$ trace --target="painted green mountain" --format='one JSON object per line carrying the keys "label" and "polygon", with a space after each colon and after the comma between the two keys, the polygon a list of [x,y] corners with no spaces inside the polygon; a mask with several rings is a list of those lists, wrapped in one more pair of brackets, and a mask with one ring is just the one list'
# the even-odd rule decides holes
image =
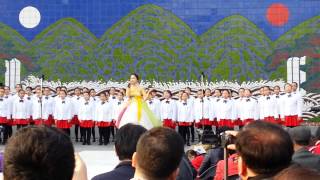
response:
{"label": "painted green mountain", "polygon": [[46,28],[43,32],[36,36],[32,43],[32,49],[33,57],[39,69],[36,73],[41,74],[45,74],[48,79],[56,80],[59,79],[63,81],[78,80],[86,79],[87,80],[96,79],[97,70],[92,65],[92,50],[97,42],[95,37],[89,30],[76,20],[71,18],[66,18],[60,20]]}
{"label": "painted green mountain", "polygon": [[289,57],[296,51],[297,51],[301,52],[299,48],[297,47],[300,47],[304,49],[300,44],[303,38],[308,36],[310,35],[319,34],[320,32],[320,16],[316,16],[300,24],[289,31],[283,35],[277,40],[273,43],[275,48],[274,52],[267,60],[268,64],[266,65],[267,69],[270,73],[269,77],[272,79],[277,79],[282,78],[286,79],[286,62]]}
{"label": "painted green mountain", "polygon": [[202,35],[200,36],[199,47],[199,59],[205,74],[207,74],[209,79],[214,80],[238,80],[242,81],[249,80],[256,80],[262,78],[268,78],[264,68],[265,62],[265,58],[272,53],[271,41],[263,32],[247,19],[239,15],[235,15],[223,19]]}
{"label": "painted green mountain", "polygon": [[[23,77],[26,73],[28,71],[26,70],[31,68],[32,66],[30,59],[28,55],[28,50],[29,42],[22,36],[16,31],[12,28],[2,23],[0,23],[0,74],[4,74],[6,70],[5,69],[5,64],[4,60],[8,60],[13,58],[14,57],[19,58],[22,62],[22,70],[21,74]],[[4,82],[4,76],[0,76],[0,82]]]}
{"label": "painted green mountain", "polygon": [[152,79],[165,81],[177,79],[181,80],[192,79],[196,79],[197,60],[196,55],[196,34],[184,22],[169,11],[157,6],[148,4],[137,8],[117,23],[103,35],[95,50],[96,58],[95,56],[96,65],[102,78],[112,78],[116,80],[126,80],[131,72],[137,72],[141,75],[143,79]]}
{"label": "painted green mountain", "polygon": [[[303,72],[304,70],[307,74],[307,81],[301,85],[302,87],[309,92],[320,93],[320,33],[317,34],[307,34],[300,38],[295,40],[295,42],[289,44],[285,47],[281,49],[276,50],[273,56],[270,57],[271,64],[277,64],[280,66],[276,69],[279,69],[283,70],[283,74],[282,77],[286,77],[286,61],[283,61],[283,63],[279,63],[279,59],[287,60],[288,58],[293,57],[298,57],[307,56],[306,65],[300,67]],[[280,72],[273,72],[276,73]]]}

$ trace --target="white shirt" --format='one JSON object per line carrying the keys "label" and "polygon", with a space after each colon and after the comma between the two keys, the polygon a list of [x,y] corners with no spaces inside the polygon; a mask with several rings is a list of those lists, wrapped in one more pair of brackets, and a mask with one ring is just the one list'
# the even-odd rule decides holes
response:
{"label": "white shirt", "polygon": [[236,115],[236,118],[240,118],[241,120],[240,115],[242,110],[243,104],[241,104],[245,101],[245,97],[239,97],[239,98],[235,100]]}
{"label": "white shirt", "polygon": [[95,113],[94,120],[97,121],[102,122],[100,121],[107,122],[111,122],[113,119],[113,109],[114,105],[113,102],[109,101],[104,101],[106,102],[100,102],[96,104],[95,109]]}
{"label": "white shirt", "polygon": [[79,111],[79,107],[83,100],[83,97],[79,96],[73,96],[71,99],[73,104],[74,112],[73,110],[74,114],[74,115],[78,115]]}
{"label": "white shirt", "polygon": [[211,98],[209,97],[205,97],[201,99],[200,98],[196,98],[194,101],[193,105],[194,109],[194,118],[196,122],[200,122],[201,119],[208,119],[212,120],[213,119],[212,116]]}
{"label": "white shirt", "polygon": [[259,114],[258,101],[251,97],[249,98],[243,98],[241,102],[241,111],[238,111],[239,118],[242,120],[251,119],[258,120],[259,118]]}
{"label": "white shirt", "polygon": [[28,103],[27,108],[27,112],[30,118],[30,116],[31,116],[33,112],[32,107],[32,100],[34,96],[34,95],[29,96],[27,94],[25,97],[27,105]]}
{"label": "white shirt", "polygon": [[31,98],[32,114],[32,118],[35,119],[41,119],[41,97],[37,97],[36,95]]}
{"label": "white shirt", "polygon": [[161,101],[160,110],[160,119],[162,120],[166,119],[170,119],[174,121],[176,121],[177,117],[176,118],[177,114],[177,105],[175,100],[171,99],[165,99]]}
{"label": "white shirt", "polygon": [[6,117],[7,119],[9,112],[9,100],[7,97],[6,99],[4,95],[3,97],[0,97],[0,117]]}
{"label": "white shirt", "polygon": [[117,120],[121,110],[122,110],[123,106],[125,102],[124,100],[118,101],[120,100],[118,100],[114,102],[113,107],[113,120]]}
{"label": "white shirt", "polygon": [[278,117],[277,108],[276,110],[277,104],[275,97],[271,95],[267,96],[262,96],[260,97],[258,102],[259,104],[259,109],[260,119],[263,119],[267,117],[273,117],[277,118]]}
{"label": "white shirt", "polygon": [[42,99],[42,119],[48,119],[49,115],[52,115],[53,114],[54,104],[54,98],[53,98],[50,96],[43,96]]}
{"label": "white shirt", "polygon": [[12,108],[12,118],[15,119],[26,119],[30,118],[30,115],[28,111],[28,106],[30,105],[26,100],[26,98],[21,98],[23,99],[16,97],[15,97],[12,102],[13,107]]}
{"label": "white shirt", "polygon": [[283,95],[278,94],[280,95],[273,94],[275,95],[273,95],[276,101],[276,107],[277,119],[280,114],[281,100],[281,96]]}
{"label": "white shirt", "polygon": [[222,98],[220,97],[213,97],[211,101],[211,110],[212,108],[211,113],[212,119],[218,118],[217,117],[217,109],[218,105],[220,102]]}
{"label": "white shirt", "polygon": [[94,101],[90,101],[90,100],[88,101],[82,100],[79,105],[78,114],[78,119],[81,120],[93,120],[94,111],[95,103]]}
{"label": "white shirt", "polygon": [[231,120],[235,120],[236,118],[236,111],[235,104],[234,100],[231,99],[227,99],[221,98],[217,104],[216,110],[217,116],[217,120],[226,119]]}
{"label": "white shirt", "polygon": [[53,115],[54,115],[55,120],[71,120],[73,116],[73,104],[70,98],[66,97],[63,101],[61,98],[57,98],[55,104],[54,111]]}
{"label": "white shirt", "polygon": [[188,101],[186,102],[181,101],[177,103],[177,121],[180,122],[193,122],[194,119],[193,114],[193,105],[189,102]]}
{"label": "white shirt", "polygon": [[148,106],[150,109],[154,114],[157,118],[160,118],[160,104],[161,104],[159,99],[155,98],[151,98],[153,99],[149,99],[147,102]]}
{"label": "white shirt", "polygon": [[287,93],[283,95],[282,95],[281,99],[280,114],[281,118],[283,118],[286,116],[294,115],[298,115],[298,117],[301,117],[302,115],[302,99],[300,95],[298,94],[291,93]]}

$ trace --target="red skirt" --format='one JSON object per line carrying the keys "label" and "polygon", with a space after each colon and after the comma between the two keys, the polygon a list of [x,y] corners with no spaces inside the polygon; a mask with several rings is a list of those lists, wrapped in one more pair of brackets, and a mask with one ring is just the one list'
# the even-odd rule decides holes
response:
{"label": "red skirt", "polygon": [[233,120],[227,119],[220,119],[219,124],[219,126],[224,126],[232,128],[234,127],[232,121]]}
{"label": "red skirt", "polygon": [[29,124],[29,120],[27,119],[14,119],[13,121],[14,125],[28,125]]}
{"label": "red skirt", "polygon": [[200,121],[200,125],[209,126],[213,125],[212,124],[212,121],[211,123],[209,119],[201,119]]}
{"label": "red skirt", "polygon": [[32,115],[29,117],[29,122],[30,124],[34,123],[34,121]]}
{"label": "red skirt", "polygon": [[54,125],[55,123],[52,115],[50,115],[49,114],[48,119],[44,120],[44,124],[48,126]]}
{"label": "red skirt", "polygon": [[86,128],[90,128],[94,127],[94,121],[90,120],[80,120],[80,127]]}
{"label": "red skirt", "polygon": [[71,124],[67,121],[69,120],[56,120],[56,127],[62,129],[67,129],[71,127]]}
{"label": "red skirt", "polygon": [[219,125],[217,120],[215,118],[214,120],[210,121],[212,126],[218,126]]}
{"label": "red skirt", "polygon": [[254,121],[254,119],[246,119],[243,121],[243,125],[246,125]]}
{"label": "red skirt", "polygon": [[71,121],[71,124],[78,125],[80,124],[79,120],[77,115],[74,115]]}
{"label": "red skirt", "polygon": [[170,119],[163,119],[163,126],[166,127],[173,129],[175,129],[176,126],[174,122]]}
{"label": "red skirt", "polygon": [[40,125],[44,124],[44,123],[43,119],[35,119],[34,122],[35,125]]}
{"label": "red skirt", "polygon": [[233,125],[236,126],[243,126],[243,122],[239,119],[238,119],[234,121],[233,120]]}
{"label": "red skirt", "polygon": [[7,118],[5,117],[0,117],[0,124],[7,124]]}
{"label": "red skirt", "polygon": [[298,115],[294,115],[290,116],[285,116],[285,120],[284,125],[287,126],[299,126],[300,124],[300,120],[298,119]]}
{"label": "red skirt", "polygon": [[187,122],[178,122],[178,126],[191,126],[192,124],[193,123]]}
{"label": "red skirt", "polygon": [[277,122],[276,119],[272,116],[268,116],[270,117],[265,117],[264,120],[266,122],[274,123],[275,124],[279,124],[278,120]]}
{"label": "red skirt", "polygon": [[96,121],[96,125],[99,127],[108,127],[113,126],[113,123],[111,122],[102,121],[98,121],[97,123]]}

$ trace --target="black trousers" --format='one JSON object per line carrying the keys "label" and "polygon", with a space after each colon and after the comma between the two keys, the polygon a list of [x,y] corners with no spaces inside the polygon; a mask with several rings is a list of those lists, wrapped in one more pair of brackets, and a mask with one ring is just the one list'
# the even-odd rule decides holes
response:
{"label": "black trousers", "polygon": [[190,127],[191,137],[191,141],[194,142],[195,136],[194,123],[192,123],[192,125]]}
{"label": "black trousers", "polygon": [[91,129],[93,140],[94,143],[96,139],[95,132],[95,127],[94,125]]}
{"label": "black trousers", "polygon": [[110,132],[114,141],[115,138],[115,127],[113,126],[110,127]]}
{"label": "black trousers", "polygon": [[91,136],[91,129],[93,128],[83,128],[83,131],[84,135],[83,133],[84,141],[84,142],[88,144],[89,142],[90,144]]}
{"label": "black trousers", "polygon": [[178,131],[180,135],[181,135],[183,139],[185,144],[189,144],[190,142],[190,126],[178,126]]}
{"label": "black trousers", "polygon": [[[78,141],[79,125],[76,124],[75,127],[74,131],[75,133],[76,141]],[[81,134],[81,133],[80,132],[80,134]]]}
{"label": "black trousers", "polygon": [[112,127],[99,127],[99,142],[100,144],[104,143],[105,145],[109,143],[110,136],[110,132],[111,128],[114,128]]}

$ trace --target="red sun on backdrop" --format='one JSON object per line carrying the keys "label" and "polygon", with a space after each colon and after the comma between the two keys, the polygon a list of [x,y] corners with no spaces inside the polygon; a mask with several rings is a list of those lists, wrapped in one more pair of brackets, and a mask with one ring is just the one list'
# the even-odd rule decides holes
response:
{"label": "red sun on backdrop", "polygon": [[282,26],[287,23],[289,18],[290,14],[289,10],[287,6],[281,3],[272,3],[268,8],[266,13],[266,17],[269,23],[274,26]]}

